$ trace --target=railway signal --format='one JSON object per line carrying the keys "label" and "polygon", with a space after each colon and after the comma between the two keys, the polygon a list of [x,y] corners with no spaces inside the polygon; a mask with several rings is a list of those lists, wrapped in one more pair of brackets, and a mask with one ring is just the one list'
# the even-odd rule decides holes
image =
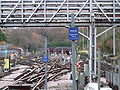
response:
{"label": "railway signal", "polygon": [[79,70],[79,68],[81,72],[84,72],[84,62],[82,61],[80,61],[76,63],[76,68],[78,72]]}

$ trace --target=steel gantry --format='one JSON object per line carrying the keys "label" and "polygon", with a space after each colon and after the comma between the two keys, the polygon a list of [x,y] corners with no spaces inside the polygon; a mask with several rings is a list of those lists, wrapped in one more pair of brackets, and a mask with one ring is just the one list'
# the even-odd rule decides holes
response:
{"label": "steel gantry", "polygon": [[[63,27],[70,26],[71,22],[71,13],[74,13],[75,17],[74,18],[75,26],[80,27],[88,27],[89,29],[89,35],[85,35],[84,33],[79,32],[79,34],[85,37],[89,40],[89,53],[90,51],[89,58],[89,69],[90,77],[90,81],[92,81],[92,74],[96,75],[96,38],[97,38],[106,32],[112,29],[113,29],[113,53],[115,56],[115,27],[119,27],[120,25],[120,0],[0,0],[0,27]],[[97,35],[96,32],[96,27],[110,27]]]}
{"label": "steel gantry", "polygon": [[60,26],[62,27],[70,24],[71,20],[71,13],[74,13],[75,15],[75,20],[76,26],[89,26],[91,22],[91,12],[95,13],[94,14],[95,24],[97,26],[111,26],[114,24],[120,25],[119,23],[120,21],[120,0],[0,0],[0,26],[3,27],[22,27],[20,26],[27,27],[42,27],[46,25],[45,23],[47,23],[48,26],[60,27]]}

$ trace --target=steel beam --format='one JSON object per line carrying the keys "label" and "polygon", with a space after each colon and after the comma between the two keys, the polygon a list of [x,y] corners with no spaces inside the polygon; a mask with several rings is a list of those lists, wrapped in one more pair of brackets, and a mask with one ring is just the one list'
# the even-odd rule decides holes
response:
{"label": "steel beam", "polygon": [[23,3],[24,5],[24,0],[22,0],[22,4],[21,2],[22,6],[22,9],[21,7],[22,11],[21,10],[22,17],[22,22],[24,22],[24,7]]}
{"label": "steel beam", "polygon": [[90,30],[89,37],[90,35],[89,48],[89,59],[90,57],[89,62],[89,82],[92,82],[92,34],[91,36],[92,30],[92,26],[88,27],[90,28],[89,32]]}
{"label": "steel beam", "polygon": [[[115,51],[116,46],[115,41],[116,37],[115,36],[115,32],[116,28],[113,28],[113,53],[111,54],[115,55],[116,53],[116,49]],[[115,7],[115,0],[113,0],[113,8],[114,6],[113,11],[113,19],[114,17],[113,21],[115,22],[115,10],[116,12]]]}
{"label": "steel beam", "polygon": [[44,0],[41,0],[41,1],[38,5],[34,10],[30,16],[28,18],[26,22],[29,22],[30,19],[40,6]]}
{"label": "steel beam", "polygon": [[75,18],[75,20],[77,16],[80,15],[81,12],[85,6],[88,2],[90,0],[87,0],[81,8],[80,6],[80,9],[76,15]]}
{"label": "steel beam", "polygon": [[86,35],[81,32],[79,32],[79,34],[88,39],[89,40],[91,39]]}
{"label": "steel beam", "polygon": [[52,20],[55,16],[60,10],[63,5],[66,1],[67,0],[64,0],[62,4],[61,4],[57,10],[52,16],[49,21],[50,23]]}
{"label": "steel beam", "polygon": [[117,26],[113,26],[111,27],[110,27],[97,35],[96,34],[96,38],[100,36],[110,30],[116,27]]}
{"label": "steel beam", "polygon": [[115,51],[116,47],[116,46],[115,42],[116,44],[115,39],[116,41],[115,32],[116,28],[113,28],[113,53],[111,54],[115,55],[116,53],[116,49]]}
{"label": "steel beam", "polygon": [[[23,22],[20,23],[16,22],[17,23],[13,22],[9,23],[10,22],[5,23],[1,22],[3,23],[0,23],[0,27],[45,27],[47,24],[47,27],[65,27],[71,24],[69,23],[71,22],[50,22],[52,23],[46,22],[28,22],[30,23],[25,22],[27,23]],[[108,27],[112,28],[118,26],[116,27],[120,27],[120,21],[118,24],[118,22],[114,24],[117,26],[113,26],[113,24],[109,23],[105,23],[107,22],[103,23],[99,22],[100,23],[95,23],[95,26],[98,27]],[[90,23],[91,22],[74,22],[76,23],[76,27],[89,27]],[[97,35],[98,38],[100,35]],[[104,33],[107,31],[102,32]]]}
{"label": "steel beam", "polygon": [[0,1],[0,23],[1,21],[1,12],[2,14],[1,7],[1,0]]}
{"label": "steel beam", "polygon": [[94,0],[94,1],[98,7],[108,20],[111,22],[111,21],[107,15],[104,11],[96,1],[97,0]]}
{"label": "steel beam", "polygon": [[[92,30],[93,28],[92,23],[91,23],[89,27],[89,32],[90,30],[89,35],[90,39],[89,44],[89,59],[90,57],[89,62],[89,81],[91,84],[92,80],[92,70],[93,72],[92,64],[93,66],[92,59],[93,54],[92,51],[92,43],[93,45],[92,40]],[[93,9],[92,10],[93,6],[93,2],[94,1],[90,0],[90,19],[91,17],[90,22],[92,22],[92,15]]]}
{"label": "steel beam", "polygon": [[5,18],[4,22],[6,22],[6,21],[10,16],[17,7],[21,1],[22,0],[19,0],[15,6],[10,12],[8,16]]}

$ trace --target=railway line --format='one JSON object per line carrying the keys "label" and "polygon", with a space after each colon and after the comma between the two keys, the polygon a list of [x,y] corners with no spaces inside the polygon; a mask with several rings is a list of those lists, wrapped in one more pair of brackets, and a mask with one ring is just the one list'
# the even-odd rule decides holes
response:
{"label": "railway line", "polygon": [[[9,86],[18,86],[16,85],[20,86],[23,85],[27,86],[27,85],[31,87],[32,89],[33,90],[39,90],[43,88],[44,88],[45,78],[45,66],[43,62],[41,61],[43,60],[38,60],[38,59],[31,56],[32,57],[27,58],[29,57],[25,57],[24,59],[19,59],[18,61],[19,63],[17,64],[21,65],[26,66],[28,67],[24,69],[21,74],[15,76],[15,77],[13,76],[14,77],[11,84],[7,86],[2,87],[1,86],[2,90],[8,90]],[[70,72],[70,68],[69,63],[63,64],[62,64],[58,61],[62,61],[59,59],[63,59],[59,57],[53,57],[55,58],[51,58],[49,61],[48,66],[48,70],[47,74],[48,72],[47,80],[50,81],[54,80],[60,76],[61,76],[69,72]],[[22,69],[18,68],[15,70],[18,71]],[[12,71],[11,74],[12,75]],[[20,73],[19,71],[18,73]]]}
{"label": "railway line", "polygon": [[104,58],[101,59],[101,77],[104,77],[106,79],[106,83],[114,90],[118,90],[119,82],[119,74],[118,70],[119,72],[118,61],[120,59],[116,59],[120,56],[115,57],[114,55],[114,57],[110,57]]}
{"label": "railway line", "polygon": [[[32,55],[30,56],[26,56],[21,59],[20,57],[18,60],[18,66],[5,72],[0,75],[1,79],[0,78],[0,83],[5,82],[12,82],[0,87],[0,89],[5,90],[9,90],[7,89],[13,86],[19,86],[17,87],[24,86],[28,86],[33,90],[42,90],[44,88],[45,80],[45,63],[43,63],[41,55],[35,55],[37,56]],[[50,82],[56,80],[62,76],[65,75],[71,71],[70,68],[70,61],[66,61],[64,64],[64,59],[62,55],[57,55],[59,56],[49,56],[48,68],[48,72],[47,81]],[[117,67],[117,64],[116,66],[112,65],[112,63],[107,62],[106,59],[102,58],[101,63],[101,76],[106,78],[106,79],[108,83],[112,88],[116,88],[118,86],[118,82],[117,78],[118,76],[118,72],[113,72],[115,71],[115,67]],[[10,77],[12,78],[9,78]],[[116,80],[116,83],[115,81]]]}

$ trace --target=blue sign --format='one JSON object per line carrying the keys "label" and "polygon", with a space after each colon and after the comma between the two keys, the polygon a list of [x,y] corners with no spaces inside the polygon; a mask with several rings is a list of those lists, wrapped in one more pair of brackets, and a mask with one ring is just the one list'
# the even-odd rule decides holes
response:
{"label": "blue sign", "polygon": [[47,63],[48,61],[48,55],[44,55],[43,58],[43,62]]}
{"label": "blue sign", "polygon": [[6,54],[8,53],[8,50],[6,50],[2,51]]}
{"label": "blue sign", "polygon": [[79,38],[78,27],[70,27],[69,30],[69,40],[78,40]]}

